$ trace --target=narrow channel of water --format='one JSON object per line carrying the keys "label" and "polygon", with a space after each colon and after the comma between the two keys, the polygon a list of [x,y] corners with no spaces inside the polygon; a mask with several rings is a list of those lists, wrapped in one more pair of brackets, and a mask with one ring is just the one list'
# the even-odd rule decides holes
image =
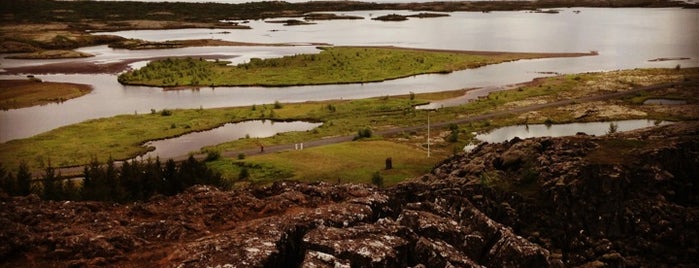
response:
{"label": "narrow channel of water", "polygon": [[[504,142],[512,139],[516,137],[523,139],[537,137],[557,137],[574,135],[580,132],[590,135],[604,135],[609,133],[610,129],[610,124],[614,123],[617,127],[615,131],[620,132],[629,131],[647,127],[671,124],[672,122],[665,121],[643,120],[624,120],[622,121],[598,122],[559,124],[547,125],[543,124],[517,125],[498,128],[489,132],[479,134],[474,138],[482,142],[497,143]],[[472,144],[467,146],[463,149],[468,152],[477,146]]]}
{"label": "narrow channel of water", "polygon": [[274,136],[279,133],[297,131],[306,131],[311,130],[323,124],[301,121],[283,122],[264,120],[254,120],[236,123],[229,123],[217,128],[206,131],[190,133],[185,135],[169,139],[159,140],[148,142],[144,146],[156,148],[140,157],[145,159],[159,157],[162,159],[166,159],[185,156],[191,152],[197,151],[204,147],[220,144],[229,141],[237,140],[243,138],[261,138]]}

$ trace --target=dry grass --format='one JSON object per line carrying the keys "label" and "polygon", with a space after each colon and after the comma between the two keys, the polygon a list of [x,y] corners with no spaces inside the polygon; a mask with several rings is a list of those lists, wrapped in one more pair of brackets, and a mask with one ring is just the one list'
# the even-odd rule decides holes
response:
{"label": "dry grass", "polygon": [[15,109],[40,105],[56,102],[61,102],[82,96],[92,91],[92,87],[81,84],[65,83],[43,82],[31,80],[0,80],[0,109]]}

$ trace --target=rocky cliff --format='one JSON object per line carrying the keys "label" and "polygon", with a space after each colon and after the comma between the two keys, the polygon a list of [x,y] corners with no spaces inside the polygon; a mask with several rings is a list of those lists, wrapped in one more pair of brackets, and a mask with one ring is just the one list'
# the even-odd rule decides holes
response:
{"label": "rocky cliff", "polygon": [[121,205],[95,202],[66,202],[42,201],[35,197],[0,197],[0,267],[83,267],[87,266],[148,267],[557,267],[577,266],[598,267],[673,266],[697,267],[699,216],[696,178],[699,174],[699,123],[692,122],[602,137],[581,135],[563,138],[516,139],[503,144],[482,144],[469,153],[446,160],[431,173],[384,190],[362,185],[280,182],[264,187],[254,187],[225,192],[210,187],[196,186],[177,196],[153,198],[147,202]]}

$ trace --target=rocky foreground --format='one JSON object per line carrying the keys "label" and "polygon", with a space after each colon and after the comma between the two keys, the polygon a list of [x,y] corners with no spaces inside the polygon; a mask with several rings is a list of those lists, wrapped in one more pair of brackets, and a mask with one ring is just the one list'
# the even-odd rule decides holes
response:
{"label": "rocky foreground", "polygon": [[697,267],[699,218],[697,179],[699,175],[699,121],[604,137],[580,136],[562,138],[516,139],[507,143],[481,145],[471,152],[445,161],[429,174],[387,189],[379,189],[363,185],[344,185],[279,182],[267,187],[248,188],[227,192],[198,185],[177,196],[153,198],[147,202],[122,205],[93,202],[65,202],[43,201],[34,196],[0,199],[0,267],[82,267],[86,266],[153,267],[478,267],[561,267],[576,266],[599,267]]}

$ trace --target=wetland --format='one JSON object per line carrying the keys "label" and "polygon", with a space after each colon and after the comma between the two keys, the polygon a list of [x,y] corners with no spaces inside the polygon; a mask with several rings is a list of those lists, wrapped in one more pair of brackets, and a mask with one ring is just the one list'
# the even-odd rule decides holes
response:
{"label": "wetland", "polygon": [[394,2],[315,1],[311,2],[241,2],[236,0],[166,2],[21,0],[0,2],[0,238],[0,267],[170,266],[217,267],[232,263],[260,267],[406,267],[487,266],[580,267],[692,266],[698,243],[696,206],[699,117],[699,13],[696,1],[597,0]]}

